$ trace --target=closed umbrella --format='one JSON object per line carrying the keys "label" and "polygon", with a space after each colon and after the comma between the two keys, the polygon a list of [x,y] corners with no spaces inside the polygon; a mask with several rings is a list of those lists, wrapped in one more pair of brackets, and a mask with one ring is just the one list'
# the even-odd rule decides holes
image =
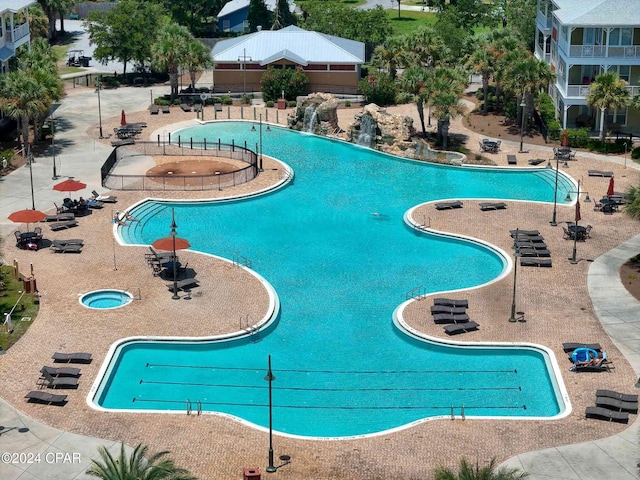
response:
{"label": "closed umbrella", "polygon": [[127,122],[126,121],[126,117],[125,112],[123,109],[121,112],[121,122],[120,120],[121,126],[125,126]]}
{"label": "closed umbrella", "polygon": [[568,133],[566,129],[563,132],[562,146],[564,147],[568,147],[569,145],[568,137]]}
{"label": "closed umbrella", "polygon": [[85,189],[88,186],[84,183],[80,182],[73,179],[68,179],[55,185],[54,185],[53,189],[58,191],[65,192],[73,192]]}
{"label": "closed umbrella", "polygon": [[609,183],[607,193],[606,195],[609,197],[614,195],[614,177],[611,177]]}

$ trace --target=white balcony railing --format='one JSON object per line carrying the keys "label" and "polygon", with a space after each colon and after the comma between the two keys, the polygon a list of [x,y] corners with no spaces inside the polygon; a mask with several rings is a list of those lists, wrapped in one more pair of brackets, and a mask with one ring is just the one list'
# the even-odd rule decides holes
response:
{"label": "white balcony railing", "polygon": [[15,43],[21,39],[29,35],[29,25],[30,24],[26,23],[16,27],[12,30],[7,30],[7,43]]}
{"label": "white balcony railing", "polygon": [[[566,92],[566,98],[584,98],[588,95],[589,91],[590,85],[568,85]],[[629,90],[631,97],[640,94],[640,86],[626,86],[627,90]],[[561,86],[559,90],[562,90]]]}
{"label": "white balcony railing", "polygon": [[552,26],[552,17],[550,16],[545,16],[543,12],[538,11],[536,20],[538,25],[542,27],[546,30],[550,30]]}
{"label": "white balcony railing", "polygon": [[569,56],[573,57],[588,58],[612,58],[636,58],[640,57],[640,46],[609,46],[607,51],[607,46],[595,45],[571,45],[569,49]]}

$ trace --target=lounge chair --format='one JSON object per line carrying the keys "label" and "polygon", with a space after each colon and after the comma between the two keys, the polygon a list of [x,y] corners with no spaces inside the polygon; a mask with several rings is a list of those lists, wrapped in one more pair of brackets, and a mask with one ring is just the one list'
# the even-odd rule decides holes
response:
{"label": "lounge chair", "polygon": [[159,110],[158,106],[154,104],[155,105],[151,105],[149,109],[151,115],[158,115],[159,111]]}
{"label": "lounge chair", "polygon": [[632,394],[626,394],[614,391],[608,390],[600,390],[600,389],[596,391],[596,397],[607,397],[617,399],[626,402],[638,402],[638,395]]}
{"label": "lounge chair", "polygon": [[480,208],[481,211],[485,211],[502,209],[506,209],[507,207],[506,203],[500,202],[484,202],[479,204]]}
{"label": "lounge chair", "polygon": [[543,159],[530,159],[529,161],[528,159],[528,164],[534,166],[538,165],[545,162],[545,160]]}
{"label": "lounge chair", "polygon": [[432,314],[442,313],[451,314],[462,314],[466,313],[466,307],[454,307],[446,305],[435,305],[430,308]]}
{"label": "lounge chair", "polygon": [[[199,286],[198,281],[194,278],[188,278],[176,282],[177,291],[190,289],[190,288]],[[166,284],[170,291],[174,292],[174,286],[173,282]]]}
{"label": "lounge chair", "polygon": [[51,358],[56,362],[79,363],[91,363],[92,359],[92,355],[89,353],[80,352],[68,353],[55,352]]}
{"label": "lounge chair", "polygon": [[198,113],[202,112],[203,107],[202,104],[194,104],[194,111]]}
{"label": "lounge chair", "polygon": [[69,221],[57,222],[50,224],[50,228],[52,231],[56,231],[74,227],[78,225],[77,221],[75,220],[67,220]]}
{"label": "lounge chair", "polygon": [[78,388],[78,378],[72,377],[54,377],[45,371],[44,371],[40,380],[40,385],[44,385],[48,388]]}
{"label": "lounge chair", "polygon": [[216,112],[222,112],[222,103],[217,102],[219,103],[214,103],[214,108]]}
{"label": "lounge chair", "polygon": [[517,163],[517,158],[516,156],[511,154],[512,155],[507,155],[507,161],[509,165],[516,165]]}
{"label": "lounge chair", "polygon": [[468,300],[464,299],[459,300],[439,297],[433,299],[434,305],[438,305],[451,306],[468,308]]}
{"label": "lounge chair", "polygon": [[66,403],[67,395],[63,395],[53,394],[40,390],[31,391],[26,394],[24,398],[26,398],[31,402],[35,402],[49,404],[62,404]]}
{"label": "lounge chair", "polygon": [[563,348],[564,352],[568,353],[573,351],[579,348],[588,348],[594,350],[598,352],[601,351],[601,347],[599,343],[588,344],[571,342],[566,342],[568,343],[563,343]]}
{"label": "lounge chair", "polygon": [[83,239],[55,239],[52,241],[52,245],[62,246],[69,245],[83,245],[84,243]]}
{"label": "lounge chair", "polygon": [[627,423],[629,416],[627,412],[619,412],[604,408],[595,406],[591,406],[586,408],[585,414],[586,418],[592,418],[618,422]]}
{"label": "lounge chair", "polygon": [[552,262],[550,258],[526,257],[520,257],[520,266],[547,267],[552,267]]}
{"label": "lounge chair", "polygon": [[162,109],[163,114],[168,114],[170,113],[170,109],[169,105],[162,105],[161,109]]}
{"label": "lounge chair", "polygon": [[[594,351],[586,348],[575,349],[570,356],[570,360],[573,364],[569,370],[574,372],[585,371],[609,371],[608,364],[608,358],[607,354],[604,350],[600,353]],[[596,364],[591,364],[590,362],[597,359],[598,360]]]}
{"label": "lounge chair", "polygon": [[538,230],[528,230],[518,229],[516,230],[510,230],[510,233],[511,237],[519,236],[523,235],[524,236],[536,236],[541,234]]}
{"label": "lounge chair", "polygon": [[184,112],[190,112],[192,111],[192,107],[190,105],[183,103],[179,105]]}
{"label": "lounge chair", "polygon": [[54,377],[77,377],[81,375],[81,369],[74,367],[55,367],[43,366],[40,371],[43,375],[45,372]]}
{"label": "lounge chair", "polygon": [[549,257],[552,255],[548,249],[542,249],[528,248],[519,248],[518,252],[521,257]]}
{"label": "lounge chair", "polygon": [[66,212],[68,213],[62,213],[54,215],[47,215],[43,221],[46,222],[57,222],[74,220],[75,219],[75,215],[71,212]]}
{"label": "lounge chair", "polygon": [[117,197],[115,196],[105,195],[101,195],[96,191],[94,190],[92,191],[93,199],[99,201],[106,203],[116,203],[117,201]]}
{"label": "lounge chair", "polygon": [[523,248],[527,248],[539,250],[544,250],[549,248],[545,242],[537,241],[531,241],[527,240],[525,241],[521,240],[517,240],[516,239],[515,244],[518,249]]}
{"label": "lounge chair", "polygon": [[474,321],[470,321],[470,322],[452,325],[448,325],[444,327],[444,331],[449,335],[453,335],[467,332],[478,329],[479,325]]}
{"label": "lounge chair", "polygon": [[541,235],[513,235],[512,238],[517,241],[522,242],[528,242],[535,243],[544,242],[544,237]]}
{"label": "lounge chair", "polygon": [[628,402],[608,397],[596,397],[596,406],[608,408],[614,410],[621,411],[625,411],[631,413],[637,413],[638,409],[638,402]]}
{"label": "lounge chair", "polygon": [[435,324],[461,324],[469,322],[469,317],[466,313],[460,314],[443,313],[433,314],[433,319]]}
{"label": "lounge chair", "polygon": [[463,207],[463,202],[459,201],[452,201],[450,202],[440,202],[435,204],[435,208],[438,210],[461,208]]}
{"label": "lounge chair", "polygon": [[588,170],[588,175],[590,176],[609,177],[613,177],[614,175],[613,171],[592,170]]}
{"label": "lounge chair", "polygon": [[55,253],[81,253],[82,251],[83,245],[79,244],[66,244],[60,245],[53,243],[50,248]]}

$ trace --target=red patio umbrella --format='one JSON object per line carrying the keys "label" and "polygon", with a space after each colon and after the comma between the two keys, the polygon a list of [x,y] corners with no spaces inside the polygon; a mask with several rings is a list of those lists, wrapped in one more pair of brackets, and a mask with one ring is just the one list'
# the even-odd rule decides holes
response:
{"label": "red patio umbrella", "polygon": [[151,244],[155,249],[160,250],[168,251],[179,250],[190,248],[190,244],[188,240],[181,238],[175,237],[175,247],[173,243],[174,238],[170,236],[169,237],[165,237],[155,241]]}
{"label": "red patio umbrella", "polygon": [[609,183],[606,196],[607,195],[609,197],[614,195],[614,177],[611,177]]}
{"label": "red patio umbrella", "polygon": [[14,212],[8,216],[8,219],[16,223],[34,223],[42,221],[46,216],[44,212],[37,210],[26,209]]}
{"label": "red patio umbrella", "polygon": [[123,109],[121,112],[121,122],[120,120],[121,126],[127,125],[126,124],[126,117],[125,112]]}
{"label": "red patio umbrella", "polygon": [[566,129],[563,132],[562,144],[560,144],[564,147],[567,147],[569,144],[568,137],[568,133]]}
{"label": "red patio umbrella", "polygon": [[177,271],[176,250],[180,250],[188,248],[191,246],[188,240],[176,236],[177,225],[176,224],[174,214],[174,209],[172,209],[172,221],[170,227],[170,236],[159,239],[152,243],[153,247],[160,250],[170,251],[172,252],[173,282],[173,299],[179,299],[177,283]]}
{"label": "red patio umbrella", "polygon": [[68,179],[64,181],[55,185],[54,185],[53,189],[58,191],[65,192],[72,192],[81,190],[86,189],[87,185],[81,182],[72,179]]}
{"label": "red patio umbrella", "polygon": [[581,219],[581,214],[580,203],[578,200],[576,204],[575,216],[575,220],[576,226]]}

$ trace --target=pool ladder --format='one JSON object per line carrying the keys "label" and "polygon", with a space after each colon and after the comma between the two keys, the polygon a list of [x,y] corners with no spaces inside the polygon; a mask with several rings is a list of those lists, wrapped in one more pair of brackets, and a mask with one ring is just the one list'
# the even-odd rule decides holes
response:
{"label": "pool ladder", "polygon": [[234,253],[232,259],[234,267],[235,266],[243,266],[243,265],[248,268],[252,268],[252,264],[250,260],[246,257],[237,253]]}
{"label": "pool ladder", "polygon": [[240,329],[245,330],[249,333],[251,337],[251,341],[254,343],[260,341],[259,333],[259,329],[249,322],[253,322],[249,313],[245,315],[240,317]]}
{"label": "pool ladder", "polygon": [[[466,417],[465,418],[464,404],[461,405],[460,413],[461,419],[464,421]],[[452,403],[451,408],[451,412],[450,414],[451,420],[455,420],[455,416],[454,409],[455,407]]]}
{"label": "pool ladder", "polygon": [[414,298],[418,300],[421,300],[422,298],[427,296],[427,292],[426,287],[422,286],[418,286],[407,292],[405,295],[406,300],[412,299]]}
{"label": "pool ladder", "polygon": [[430,229],[431,227],[431,218],[427,216],[425,216],[422,224],[417,223],[413,222],[413,227],[415,230],[426,231]]}
{"label": "pool ladder", "polygon": [[[188,399],[186,399],[186,409],[187,415],[192,415],[193,410],[193,406],[192,402]],[[196,413],[199,417],[202,413],[202,405],[201,403],[198,399],[196,402]]]}

